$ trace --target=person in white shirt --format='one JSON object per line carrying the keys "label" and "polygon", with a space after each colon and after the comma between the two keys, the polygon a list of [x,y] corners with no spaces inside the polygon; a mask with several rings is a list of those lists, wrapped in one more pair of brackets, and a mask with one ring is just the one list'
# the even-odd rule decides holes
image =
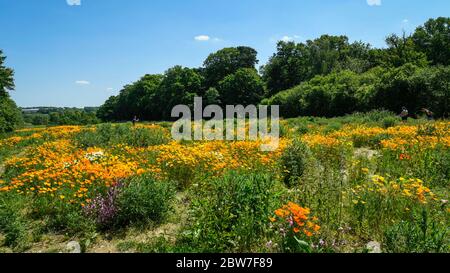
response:
{"label": "person in white shirt", "polygon": [[400,116],[402,119],[402,121],[406,122],[408,120],[409,112],[407,108],[406,107],[402,107],[402,111],[400,115]]}

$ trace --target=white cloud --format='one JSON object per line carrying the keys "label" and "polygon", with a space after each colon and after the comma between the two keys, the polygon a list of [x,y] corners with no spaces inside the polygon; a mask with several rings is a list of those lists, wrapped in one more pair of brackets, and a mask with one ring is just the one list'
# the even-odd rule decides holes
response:
{"label": "white cloud", "polygon": [[405,19],[401,22],[404,24],[408,24],[409,22],[409,20],[407,19]]}
{"label": "white cloud", "polygon": [[215,43],[224,42],[224,40],[220,38],[216,37],[212,37],[208,35],[199,35],[194,37],[194,40],[200,42],[210,42]]}
{"label": "white cloud", "polygon": [[290,35],[286,35],[284,36],[279,39],[276,40],[280,40],[284,42],[288,42],[295,41],[301,39],[301,36],[297,35],[289,36]]}
{"label": "white cloud", "polygon": [[115,90],[111,87],[107,88],[107,91],[111,91]]}
{"label": "white cloud", "polygon": [[206,42],[204,41],[209,41],[211,39],[210,36],[206,35],[200,35],[193,38],[197,41]]}
{"label": "white cloud", "polygon": [[78,85],[90,85],[90,82],[85,80],[77,80],[75,83]]}
{"label": "white cloud", "polygon": [[294,38],[289,36],[284,36],[280,39],[285,42],[294,41]]}
{"label": "white cloud", "polygon": [[81,0],[66,0],[67,4],[71,6],[80,6],[81,4]]}
{"label": "white cloud", "polygon": [[367,4],[370,6],[381,6],[382,4],[382,0],[367,0]]}

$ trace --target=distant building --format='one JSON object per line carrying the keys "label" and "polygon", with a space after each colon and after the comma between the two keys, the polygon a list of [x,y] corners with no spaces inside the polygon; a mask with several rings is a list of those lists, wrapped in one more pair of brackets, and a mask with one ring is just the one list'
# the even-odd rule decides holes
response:
{"label": "distant building", "polygon": [[41,110],[37,108],[29,108],[25,109],[22,109],[22,112],[26,114],[28,114],[37,113]]}

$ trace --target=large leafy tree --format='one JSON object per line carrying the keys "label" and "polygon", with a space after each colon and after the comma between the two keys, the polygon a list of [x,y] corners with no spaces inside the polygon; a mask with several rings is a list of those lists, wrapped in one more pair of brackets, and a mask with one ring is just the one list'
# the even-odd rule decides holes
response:
{"label": "large leafy tree", "polygon": [[13,70],[4,66],[4,62],[6,58],[0,49],[0,132],[6,132],[14,130],[17,125],[21,123],[22,119],[21,113],[14,101],[9,97],[8,91],[14,89],[14,82],[13,77],[14,73]]}
{"label": "large leafy tree", "polygon": [[280,41],[277,46],[277,52],[272,56],[267,64],[261,68],[264,80],[266,82],[268,90],[268,96],[272,96],[278,92],[292,87],[309,78],[310,70],[308,64],[309,56],[309,52],[306,46],[302,43],[298,44],[291,42],[286,42]]}
{"label": "large leafy tree", "polygon": [[264,84],[261,78],[257,73],[256,69],[248,68],[241,68],[233,74],[231,74],[224,78],[219,84],[219,91],[221,100],[224,105],[235,105],[240,104],[246,106],[246,105],[257,104],[259,103],[264,94]]}
{"label": "large leafy tree", "polygon": [[153,110],[160,115],[158,119],[165,119],[167,120],[171,118],[171,112],[173,107],[180,104],[187,105],[192,107],[194,102],[194,96],[203,96],[203,77],[199,74],[197,70],[183,67],[181,66],[176,66],[171,68],[165,73],[160,85],[155,95],[155,99],[158,105]]}
{"label": "large leafy tree", "polygon": [[121,90],[119,95],[110,97],[100,108],[97,113],[97,116],[103,120],[109,121],[112,120],[131,120],[135,115],[142,119],[152,120],[156,120],[160,118],[160,114],[154,109],[158,107],[156,99],[156,93],[162,81],[163,77],[164,76],[156,74],[157,75],[146,75],[137,81],[129,85],[127,85]]}
{"label": "large leafy tree", "polygon": [[235,73],[238,69],[243,68],[255,68],[258,62],[257,57],[257,51],[252,48],[248,47],[241,46],[239,47],[235,47],[225,48],[214,53],[210,54],[204,62],[204,66],[203,71],[205,79],[205,83],[208,88],[213,87],[217,87],[219,82],[229,75]]}
{"label": "large leafy tree", "polygon": [[431,19],[426,22],[423,26],[418,27],[412,37],[417,49],[420,51],[425,53],[430,61],[435,65],[450,65],[450,18],[440,17],[436,19]]}
{"label": "large leafy tree", "polygon": [[5,92],[8,90],[13,90],[14,88],[14,82],[13,78],[14,74],[13,70],[4,66],[4,62],[6,58],[7,57],[3,56],[3,53],[0,49],[0,92]]}
{"label": "large leafy tree", "polygon": [[413,64],[422,67],[429,65],[425,54],[421,52],[416,50],[414,42],[412,38],[405,35],[401,36],[395,34],[391,34],[386,39],[386,43],[389,47],[385,50],[384,50],[381,56],[383,65],[388,66],[400,67],[406,64]]}
{"label": "large leafy tree", "polygon": [[105,102],[98,110],[96,114],[98,118],[104,121],[112,121],[117,119],[117,114],[118,96],[110,96]]}
{"label": "large leafy tree", "polygon": [[267,64],[261,69],[268,91],[267,95],[271,96],[279,92],[293,87],[318,75],[326,75],[337,70],[351,70],[358,73],[364,72],[371,68],[375,65],[374,55],[370,46],[367,44],[360,42],[349,43],[347,36],[336,36],[324,35],[319,38],[314,40],[309,40],[305,43],[285,42],[279,42],[276,53],[272,56]]}

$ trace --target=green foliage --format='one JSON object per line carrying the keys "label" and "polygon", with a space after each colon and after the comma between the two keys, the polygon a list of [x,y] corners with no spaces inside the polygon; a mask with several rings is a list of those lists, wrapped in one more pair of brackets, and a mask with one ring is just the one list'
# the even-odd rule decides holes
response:
{"label": "green foliage", "polygon": [[159,224],[167,217],[172,207],[172,201],[175,196],[175,191],[173,186],[171,183],[163,181],[159,181],[148,175],[144,175],[130,179],[121,190],[117,201],[118,211],[116,222],[118,226],[139,225],[143,225],[151,223]]}
{"label": "green foliage", "polygon": [[261,79],[254,69],[258,62],[256,57],[257,53],[254,49],[247,47],[225,48],[209,55],[202,68],[193,69],[176,66],[170,69],[163,75],[147,75],[135,83],[125,86],[118,96],[109,98],[99,110],[97,116],[105,121],[122,121],[132,119],[135,115],[146,120],[171,120],[170,111],[174,105],[183,104],[192,107],[194,96],[203,96],[207,104],[249,104],[280,105],[284,117],[310,116],[331,117],[340,116],[355,112],[366,112],[375,109],[384,109],[398,113],[402,106],[406,106],[414,117],[421,108],[431,109],[438,117],[449,117],[450,95],[449,68],[438,65],[450,65],[449,48],[450,41],[449,18],[436,18],[428,21],[411,35],[389,35],[386,39],[387,48],[377,49],[363,42],[350,43],[347,36],[323,35],[319,38],[301,43],[279,41],[277,51],[261,69]]}
{"label": "green foliage", "polygon": [[3,233],[5,236],[3,243],[4,245],[20,251],[26,249],[28,242],[27,226],[25,221],[23,215],[25,208],[25,203],[21,197],[14,196],[10,194],[2,194],[0,197],[0,233]]}
{"label": "green foliage", "polygon": [[6,58],[7,57],[3,56],[3,52],[4,51],[0,50],[0,93],[2,94],[8,90],[13,90],[14,88],[14,81],[13,77],[15,72],[11,69],[4,66],[4,62]]}
{"label": "green foliage", "polygon": [[218,87],[219,82],[223,80],[228,75],[236,73],[239,69],[246,68],[255,68],[255,66],[258,62],[257,57],[257,52],[253,48],[241,46],[239,47],[225,48],[214,53],[210,54],[204,62],[203,73],[205,77],[205,82],[206,86],[211,87]]}
{"label": "green foliage", "polygon": [[[259,102],[264,92],[264,85],[254,68],[257,62],[255,49],[247,47],[239,47],[235,48],[226,48],[210,55],[205,61],[203,69],[193,69],[176,66],[167,70],[163,75],[146,75],[138,81],[123,88],[118,96],[112,96],[98,109],[97,116],[104,121],[118,121],[131,120],[135,115],[142,120],[171,120],[171,111],[174,106],[182,104],[193,108],[194,97],[199,96],[205,97],[205,104],[223,104],[224,100],[233,105],[250,101],[255,104]],[[220,84],[222,89],[218,90]],[[244,87],[242,90],[240,84]]]}
{"label": "green foliage", "polygon": [[12,100],[7,92],[9,90],[14,90],[14,80],[13,78],[14,74],[13,70],[4,66],[3,64],[6,58],[0,49],[0,133],[9,132],[13,131],[17,125],[21,124],[22,120],[21,114],[17,106],[13,100]]}
{"label": "green foliage", "polygon": [[326,76],[318,76],[311,80],[289,90],[281,92],[271,98],[264,100],[261,104],[274,105],[280,105],[281,116],[289,118],[301,115],[308,116],[320,116],[329,117],[340,116],[356,112],[365,112],[377,109],[384,109],[398,113],[403,106],[407,107],[412,115],[419,113],[422,108],[431,108],[439,116],[449,116],[448,105],[450,105],[450,83],[449,79],[450,71],[448,67],[419,67],[412,64],[407,64],[396,68],[376,68],[362,74],[345,71],[333,73]]}
{"label": "green foliage", "polygon": [[268,218],[276,207],[274,201],[277,195],[275,189],[275,181],[270,175],[262,173],[236,173],[232,172],[220,177],[209,181],[198,194],[198,198],[193,199],[189,221],[191,224],[183,234],[182,243],[190,246],[200,252],[244,252],[253,250],[264,242],[260,241],[265,237],[268,222]]}
{"label": "green foliage", "polygon": [[130,85],[125,86],[118,96],[109,98],[99,110],[97,116],[105,121],[119,121],[130,120],[135,116],[141,119],[150,120],[171,120],[171,111],[174,106],[180,104],[192,106],[195,96],[199,96],[203,95],[203,76],[195,69],[185,68],[180,66],[176,66],[166,71],[164,75],[146,75],[138,81]]}
{"label": "green foliage", "polygon": [[423,67],[427,66],[428,62],[426,55],[422,52],[416,51],[414,42],[412,38],[405,35],[405,33],[401,38],[397,35],[393,34],[386,38],[386,42],[389,47],[382,53],[380,62],[384,65],[388,67],[392,66],[395,67],[399,67],[409,63],[418,66]]}
{"label": "green foliage", "polygon": [[266,65],[262,67],[263,78],[267,82],[268,96],[274,95],[278,92],[291,88],[318,75],[325,75],[337,70],[350,70],[359,73],[364,72],[375,65],[371,57],[371,50],[369,45],[359,42],[350,44],[346,36],[334,36],[324,35],[319,38],[314,40],[309,40],[305,43],[283,42],[279,42],[277,48],[277,53],[274,54]]}
{"label": "green foliage", "polygon": [[450,250],[450,243],[447,236],[449,228],[435,221],[430,221],[429,216],[425,210],[421,214],[416,212],[409,221],[402,221],[386,229],[385,234],[385,242],[384,240],[385,251],[389,253],[448,253]]}
{"label": "green foliage", "polygon": [[309,116],[319,116],[328,117],[339,116],[360,110],[367,111],[367,104],[369,92],[373,91],[373,85],[379,81],[377,75],[381,72],[376,69],[360,75],[350,71],[345,71],[333,73],[326,76],[317,76],[311,80],[289,90],[281,92],[271,98],[263,101],[262,104],[275,105],[280,105],[280,109],[282,117],[295,117],[300,115]]}
{"label": "green foliage", "polygon": [[50,198],[35,198],[32,203],[33,209],[30,214],[30,217],[35,220],[42,221],[42,223],[46,232],[66,232],[72,235],[77,235],[81,237],[90,236],[95,230],[95,223],[85,216],[80,206],[69,204],[62,202],[58,202]]}
{"label": "green foliage", "polygon": [[205,101],[206,105],[220,105],[221,103],[220,99],[220,95],[219,91],[215,88],[210,88],[206,91],[205,96]]}
{"label": "green foliage", "polygon": [[169,120],[171,115],[172,108],[177,105],[181,104],[190,106],[192,109],[194,101],[194,97],[202,95],[202,90],[203,78],[196,70],[179,66],[175,66],[167,71],[156,94],[158,105],[157,109],[163,119]]}
{"label": "green foliage", "polygon": [[429,60],[435,65],[450,65],[450,18],[440,17],[436,19],[431,19],[426,22],[423,26],[419,26],[413,34],[412,38],[417,49],[422,52],[425,53]]}
{"label": "green foliage", "polygon": [[268,63],[261,68],[263,78],[267,85],[268,92],[267,95],[271,96],[283,90],[286,90],[299,84],[303,81],[309,78],[308,64],[307,64],[309,56],[308,48],[303,44],[296,44],[293,42],[279,42],[277,46],[277,52],[270,59]]}
{"label": "green foliage", "polygon": [[45,126],[49,125],[50,121],[50,119],[49,115],[45,114],[25,114],[23,115],[24,119],[24,122],[30,124],[37,126],[43,125]]}
{"label": "green foliage", "polygon": [[30,124],[37,126],[42,125],[53,125],[57,126],[72,125],[86,125],[97,124],[100,120],[96,116],[95,110],[72,108],[41,107],[36,110],[38,111],[29,112],[29,109],[22,109],[23,113],[24,122]]}
{"label": "green foliage", "polygon": [[21,113],[14,101],[10,98],[8,94],[0,90],[0,133],[11,132],[19,125],[23,122]]}
{"label": "green foliage", "polygon": [[283,173],[283,181],[288,187],[292,187],[300,182],[299,180],[305,172],[307,161],[311,155],[308,147],[301,141],[296,139],[286,148],[281,157],[281,161]]}
{"label": "green foliage", "polygon": [[386,129],[392,127],[396,126],[399,122],[399,119],[397,118],[391,117],[387,117],[382,120],[382,127]]}
{"label": "green foliage", "polygon": [[221,100],[224,105],[233,105],[237,102],[242,105],[254,105],[258,103],[262,97],[264,93],[264,85],[260,77],[255,69],[249,68],[243,68],[245,69],[240,69],[233,74],[226,76],[219,84],[218,90],[220,94]]}

